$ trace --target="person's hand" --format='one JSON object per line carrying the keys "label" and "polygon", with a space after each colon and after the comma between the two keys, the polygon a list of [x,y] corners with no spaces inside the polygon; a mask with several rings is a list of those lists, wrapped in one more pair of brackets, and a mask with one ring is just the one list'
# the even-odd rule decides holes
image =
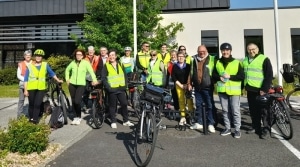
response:
{"label": "person's hand", "polygon": [[182,84],[182,89],[187,90],[187,85],[186,84]]}
{"label": "person's hand", "polygon": [[28,91],[26,90],[24,90],[24,96],[28,97],[29,95]]}
{"label": "person's hand", "polygon": [[260,93],[261,96],[267,94],[265,92],[261,90]]}
{"label": "person's hand", "polygon": [[188,84],[188,90],[191,91],[192,89],[192,88],[191,84]]}
{"label": "person's hand", "polygon": [[144,72],[147,76],[148,75],[148,71],[146,70],[144,70]]}
{"label": "person's hand", "polygon": [[221,75],[220,79],[222,82],[226,82],[223,80],[226,79],[222,76]]}
{"label": "person's hand", "polygon": [[63,83],[63,80],[59,79],[56,81],[59,83]]}
{"label": "person's hand", "polygon": [[230,77],[230,75],[228,74],[224,74],[223,77],[229,79]]}
{"label": "person's hand", "polygon": [[92,84],[94,86],[96,86],[98,83],[98,81],[93,81]]}

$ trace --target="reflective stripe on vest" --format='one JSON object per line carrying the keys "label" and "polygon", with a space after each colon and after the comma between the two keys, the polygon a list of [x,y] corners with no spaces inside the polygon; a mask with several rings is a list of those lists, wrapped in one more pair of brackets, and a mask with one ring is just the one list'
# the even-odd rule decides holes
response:
{"label": "reflective stripe on vest", "polygon": [[98,56],[94,55],[92,59],[92,62],[90,62],[90,60],[87,55],[85,58],[85,60],[86,60],[91,63],[93,70],[95,73],[97,70],[100,58],[100,56]]}
{"label": "reflective stripe on vest", "polygon": [[[229,95],[241,95],[241,81],[233,81],[229,80],[226,82],[218,81],[217,84],[217,92],[225,93]],[[238,72],[240,62],[238,60],[234,60],[227,65],[225,70],[223,64],[222,64],[219,59],[216,64],[216,68],[218,73],[220,76],[224,73],[231,75],[236,75]]]}
{"label": "reflective stripe on vest", "polygon": [[150,56],[150,52],[145,53],[143,52],[138,52],[138,57],[140,65],[144,68],[147,68],[149,66]]}
{"label": "reflective stripe on vest", "polygon": [[28,67],[29,71],[29,75],[27,87],[28,90],[45,90],[46,88],[46,79],[47,67],[47,63],[42,61],[41,66],[39,71],[37,68],[34,64],[30,64]]}
{"label": "reflective stripe on vest", "polygon": [[154,85],[159,86],[163,85],[163,74],[161,70],[160,69],[160,64],[162,60],[159,60],[157,59],[154,64],[153,67],[150,67],[150,64],[148,70],[149,73],[147,77],[147,82],[150,82],[151,79],[152,83],[154,83]]}
{"label": "reflective stripe on vest", "polygon": [[[111,88],[116,88],[120,87],[125,86],[125,82],[124,73],[122,69],[122,68],[118,62],[117,65],[118,70],[113,67],[113,65],[108,62],[107,61],[106,66],[108,73],[107,79],[109,84]],[[119,75],[118,73],[119,71]]]}
{"label": "reflective stripe on vest", "polygon": [[133,66],[132,61],[131,59],[130,61],[125,63],[123,59],[125,58],[123,56],[122,58],[121,56],[120,61],[123,65],[125,69],[125,73],[127,74],[134,71],[132,71],[132,64]]}
{"label": "reflective stripe on vest", "polygon": [[243,64],[244,69],[245,73],[245,79],[244,83],[245,85],[247,84],[250,86],[258,88],[261,88],[264,77],[263,72],[263,63],[264,61],[267,57],[264,55],[261,54],[257,56],[257,57],[253,59],[251,63],[249,63],[249,58],[247,57],[244,59]]}

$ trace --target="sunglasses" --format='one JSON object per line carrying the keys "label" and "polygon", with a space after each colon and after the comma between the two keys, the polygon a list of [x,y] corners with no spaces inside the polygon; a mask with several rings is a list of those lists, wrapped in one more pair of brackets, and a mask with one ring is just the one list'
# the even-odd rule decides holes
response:
{"label": "sunglasses", "polygon": [[156,56],[156,54],[151,54],[151,56]]}
{"label": "sunglasses", "polygon": [[180,51],[185,50],[187,49],[180,49]]}
{"label": "sunglasses", "polygon": [[151,47],[149,45],[145,45],[145,47]]}

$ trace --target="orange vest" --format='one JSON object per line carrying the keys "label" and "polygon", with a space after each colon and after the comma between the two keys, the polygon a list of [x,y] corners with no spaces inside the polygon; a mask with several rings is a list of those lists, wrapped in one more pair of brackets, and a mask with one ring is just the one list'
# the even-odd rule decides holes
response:
{"label": "orange vest", "polygon": [[87,55],[85,58],[85,60],[86,60],[91,63],[93,70],[95,73],[97,71],[98,63],[99,65],[100,56],[98,56],[94,55],[92,59],[92,63]]}
{"label": "orange vest", "polygon": [[21,74],[24,78],[26,71],[27,67],[25,61],[22,61],[18,63],[18,65],[21,70]]}

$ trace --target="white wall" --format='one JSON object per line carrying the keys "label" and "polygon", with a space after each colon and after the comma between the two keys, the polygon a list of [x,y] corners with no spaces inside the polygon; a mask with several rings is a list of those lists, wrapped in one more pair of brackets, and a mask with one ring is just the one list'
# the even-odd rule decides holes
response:
{"label": "white wall", "polygon": [[[182,22],[185,28],[183,32],[179,32],[176,39],[179,45],[185,45],[187,49],[187,53],[190,55],[196,54],[196,49],[201,43],[201,30],[219,30],[219,45],[224,42],[228,42],[232,44],[233,49],[232,56],[240,59],[244,57],[245,48],[244,45],[244,29],[263,29],[264,50],[264,54],[270,58],[274,69],[274,73],[277,73],[276,48],[275,34],[274,13],[273,9],[260,9],[258,10],[239,10],[213,11],[204,11],[194,12],[196,11],[181,13],[173,13],[161,14],[164,17],[163,24],[167,24],[171,22]],[[300,16],[300,8],[289,8],[287,9],[279,9],[278,13],[280,41],[281,57],[281,63],[292,63],[292,56],[291,35],[290,28],[300,28],[300,22],[298,17]]]}

